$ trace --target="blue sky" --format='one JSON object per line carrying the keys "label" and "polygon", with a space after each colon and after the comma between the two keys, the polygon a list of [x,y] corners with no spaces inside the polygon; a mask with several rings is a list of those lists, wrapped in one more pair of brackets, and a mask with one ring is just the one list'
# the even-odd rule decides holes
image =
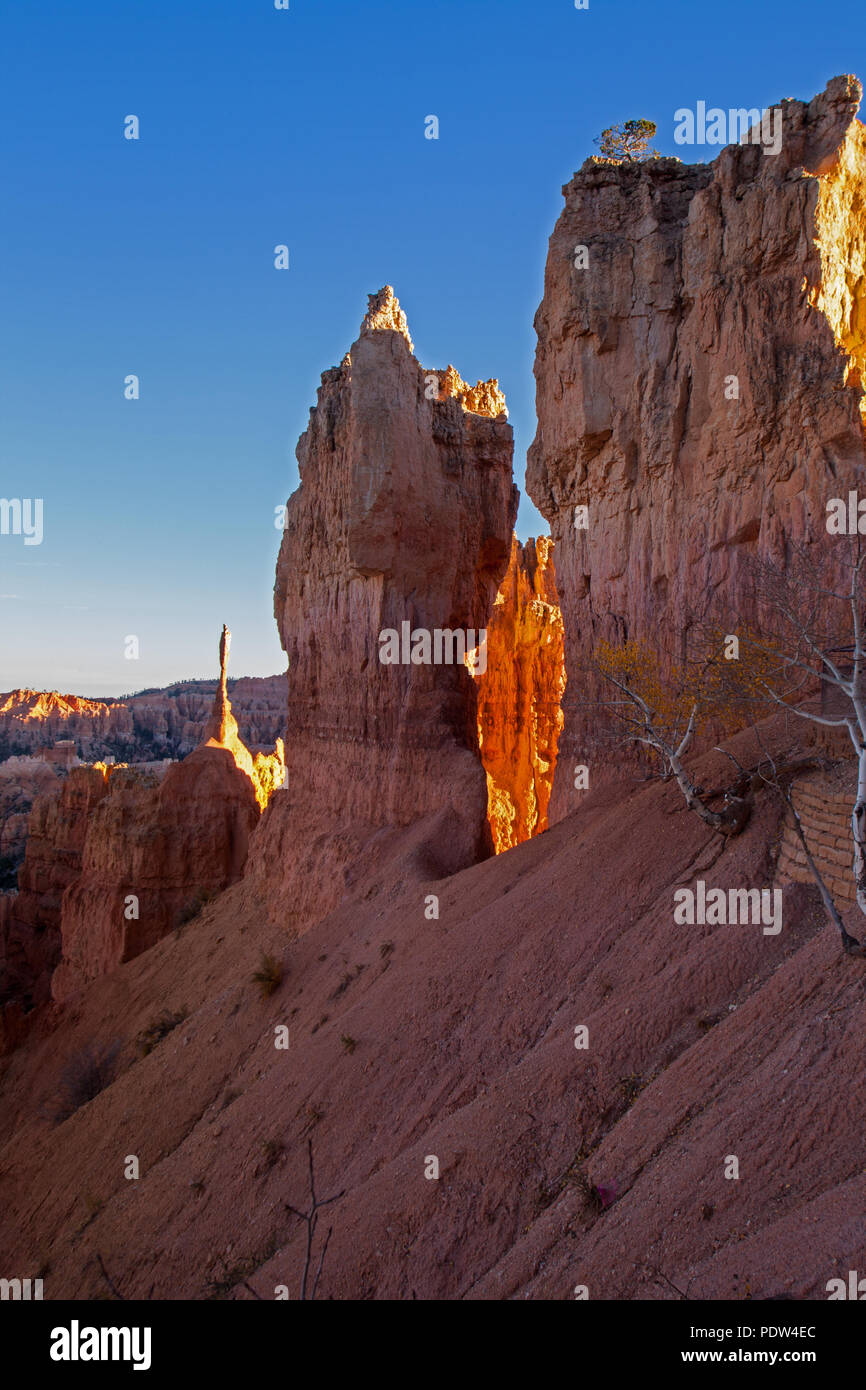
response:
{"label": "blue sky", "polygon": [[[674,111],[684,105],[767,106],[787,95],[808,99],[838,72],[866,73],[863,0],[842,0],[823,10],[801,0],[733,0],[724,6],[596,0],[578,12],[572,0],[293,0],[287,13],[266,0],[85,0],[75,4],[6,0],[0,19],[3,328],[0,332],[0,496],[44,498],[44,541],[28,548],[20,536],[0,536],[0,690],[22,685],[102,696],[214,672],[220,624],[233,628],[232,674],[268,674],[284,667],[271,607],[278,538],[273,511],[298,484],[294,451],[323,369],[337,363],[356,336],[369,293],[393,283],[424,366],[455,365],[465,378],[498,377],[508,399],[519,487],[534,429],[533,316],[541,296],[547,241],[562,205],[561,186],[591,153],[601,128],[640,115],[658,122],[657,149],[711,159],[716,149],[685,151],[673,143]],[[517,527],[523,538],[547,529],[525,497]],[[273,247],[290,247],[291,269],[274,270]],[[424,139],[424,119],[434,113],[440,120],[439,141]],[[122,138],[129,113],[141,119],[139,141]],[[124,400],[124,378],[140,377],[140,400]],[[124,658],[125,637],[139,637],[139,660]]]}

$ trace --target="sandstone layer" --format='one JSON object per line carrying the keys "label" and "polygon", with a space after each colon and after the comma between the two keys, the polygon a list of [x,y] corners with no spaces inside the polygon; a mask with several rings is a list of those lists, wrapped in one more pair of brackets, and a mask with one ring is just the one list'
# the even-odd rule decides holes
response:
{"label": "sandstone layer", "polygon": [[[786,564],[793,543],[826,544],[826,502],[866,484],[863,420],[866,337],[866,138],[856,115],[862,87],[854,78],[840,77],[809,103],[782,101],[782,149],[775,157],[756,144],[728,146],[711,164],[688,166],[667,158],[636,164],[590,159],[564,188],[565,206],[550,240],[543,300],[535,319],[538,430],[528,458],[527,490],[551,526],[565,627],[566,665],[565,723],[551,809],[554,821],[574,806],[573,769],[596,751],[596,773],[611,759],[597,746],[596,686],[586,667],[598,639],[644,638],[670,659],[679,655],[684,628],[711,598],[755,618],[742,603],[745,561],[756,556]],[[587,268],[577,268],[579,245],[588,250]]]}
{"label": "sandstone layer", "polygon": [[487,670],[477,675],[479,744],[488,784],[488,818],[497,854],[547,829],[547,810],[553,783],[558,738],[563,718],[561,705],[565,684],[562,617],[558,602],[553,560],[553,544],[549,538],[531,539],[523,545],[514,536],[508,570],[496,596],[494,608],[487,625]]}
{"label": "sandstone layer", "polygon": [[273,798],[255,843],[251,867],[281,920],[319,915],[343,896],[347,871],[356,873],[376,832],[433,817],[432,841],[442,872],[457,869],[490,850],[485,776],[478,750],[475,689],[464,663],[382,664],[380,633],[439,629],[475,633],[484,628],[507,565],[518,494],[512,483],[512,431],[495,381],[468,388],[455,372],[426,372],[414,357],[404,315],[389,286],[371,299],[359,337],[338,367],[325,372],[307,430],[296,448],[302,484],[289,500],[275,584],[275,615],[290,669],[286,753],[292,787]]}

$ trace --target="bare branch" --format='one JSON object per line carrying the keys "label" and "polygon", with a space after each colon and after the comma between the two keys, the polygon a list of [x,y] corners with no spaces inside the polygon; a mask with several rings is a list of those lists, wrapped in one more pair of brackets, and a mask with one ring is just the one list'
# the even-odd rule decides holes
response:
{"label": "bare branch", "polygon": [[[283,1204],[285,1209],[306,1223],[307,1231],[305,1256],[300,1289],[300,1301],[307,1300],[307,1288],[314,1238],[318,1221],[318,1213],[320,1209],[345,1195],[345,1189],[322,1200],[316,1198],[312,1138],[308,1139],[308,1168],[310,1192],[310,1210],[305,1213],[287,1203]],[[320,1256],[317,1270],[310,1290],[310,1301],[314,1301],[332,1228],[329,1228]]]}
{"label": "bare branch", "polygon": [[128,1301],[125,1297],[119,1290],[108,1273],[100,1252],[96,1252],[96,1258],[103,1276],[108,1286],[114,1297],[121,1301]]}

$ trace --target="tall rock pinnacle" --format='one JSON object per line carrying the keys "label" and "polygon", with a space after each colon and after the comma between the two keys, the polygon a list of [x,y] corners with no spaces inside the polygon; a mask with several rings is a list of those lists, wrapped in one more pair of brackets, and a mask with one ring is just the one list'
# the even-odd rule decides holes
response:
{"label": "tall rock pinnacle", "polygon": [[362,847],[386,828],[436,819],[434,859],[444,873],[456,870],[489,851],[486,781],[478,750],[475,686],[463,662],[386,664],[379,658],[382,631],[483,630],[508,563],[518,496],[512,482],[512,432],[495,381],[470,389],[453,370],[424,370],[413,354],[406,319],[389,286],[372,296],[359,336],[338,367],[326,372],[297,451],[301,483],[289,502],[276,576],[275,615],[289,665],[287,756],[292,778],[288,796],[275,798],[256,837],[251,861],[272,885],[277,874],[298,913],[323,915],[344,893],[345,875],[366,858]]}
{"label": "tall rock pinnacle", "polygon": [[219,684],[214,700],[210,718],[203,732],[203,743],[216,743],[226,747],[234,741],[239,741],[238,725],[231,711],[231,706],[227,690],[227,668],[231,639],[231,632],[227,626],[223,625],[219,646],[220,673]]}

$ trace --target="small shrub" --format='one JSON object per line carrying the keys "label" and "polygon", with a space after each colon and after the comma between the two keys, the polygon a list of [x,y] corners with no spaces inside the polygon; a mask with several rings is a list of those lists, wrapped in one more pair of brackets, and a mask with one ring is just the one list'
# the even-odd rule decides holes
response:
{"label": "small shrub", "polygon": [[198,890],[178,911],[176,917],[176,929],[180,927],[196,917],[213,895],[203,890]]}
{"label": "small shrub", "polygon": [[621,1093],[627,1106],[632,1105],[642,1089],[642,1082],[639,1076],[633,1074],[629,1076],[620,1078],[618,1084]]}
{"label": "small shrub", "polygon": [[85,1205],[88,1215],[88,1223],[96,1218],[104,1208],[104,1200],[87,1191],[84,1198]]}
{"label": "small shrub", "polygon": [[186,1008],[174,1013],[165,1011],[140,1034],[137,1041],[141,1056],[146,1056],[177,1026],[183,1022],[187,1016]]}
{"label": "small shrub", "polygon": [[262,1147],[262,1153],[264,1161],[264,1166],[266,1170],[272,1168],[280,1158],[284,1151],[284,1147],[282,1141],[278,1139],[270,1139],[263,1142]]}
{"label": "small shrub", "polygon": [[605,1210],[605,1203],[598,1187],[592,1184],[585,1173],[581,1171],[574,1174],[573,1184],[577,1189],[582,1199],[584,1207],[596,1216]]}
{"label": "small shrub", "polygon": [[57,1097],[52,1117],[60,1124],[112,1083],[115,1075],[117,1059],[121,1046],[120,1039],[105,1045],[89,1044],[71,1057],[64,1068],[59,1080]]}
{"label": "small shrub", "polygon": [[351,1054],[355,1051],[356,1045],[356,1040],[350,1036],[343,1034],[345,1035],[341,1035],[341,1042],[345,1052]]}
{"label": "small shrub", "polygon": [[261,997],[268,998],[277,990],[282,982],[283,976],[282,966],[276,958],[263,953],[259,968],[252,976],[253,981],[259,985]]}

